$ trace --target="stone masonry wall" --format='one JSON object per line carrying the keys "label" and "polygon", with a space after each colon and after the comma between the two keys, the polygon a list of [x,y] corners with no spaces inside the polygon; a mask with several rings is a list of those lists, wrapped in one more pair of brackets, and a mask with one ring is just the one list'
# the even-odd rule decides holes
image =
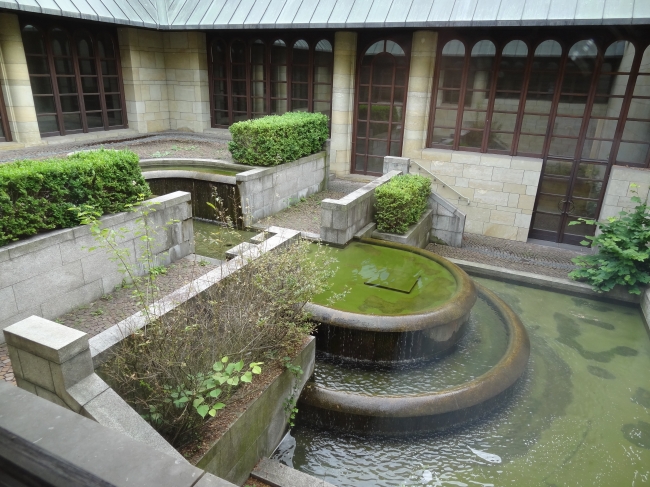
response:
{"label": "stone masonry wall", "polygon": [[[98,245],[87,226],[52,231],[0,247],[0,330],[31,315],[54,319],[77,307],[94,301],[113,290],[124,278],[116,263],[111,261],[106,251],[99,249],[90,252],[88,248]],[[151,213],[147,218],[153,228],[159,228],[154,235],[153,250],[157,266],[173,262],[193,252],[194,246],[190,193],[176,192],[152,200]],[[141,253],[138,219],[138,211],[102,216],[101,223],[114,229],[125,228],[127,233],[119,240],[121,248],[128,249],[132,264]],[[169,227],[162,226],[171,220],[178,220]],[[0,343],[5,341],[0,335]]]}
{"label": "stone masonry wall", "polygon": [[166,130],[176,130],[196,132],[200,133],[210,127],[206,40],[205,33],[195,32],[165,32],[123,27],[118,30],[127,113],[130,127],[141,133],[148,133]]}
{"label": "stone masonry wall", "polygon": [[[513,240],[526,241],[531,222],[531,217],[540,177],[542,160],[538,159],[427,148],[422,150],[411,149],[404,156],[409,157],[442,180],[447,185],[469,199],[469,204],[440,183],[434,181],[432,189],[450,202],[466,215],[465,232]],[[412,165],[409,172],[429,176],[423,171],[418,171],[418,166]]]}
{"label": "stone masonry wall", "polygon": [[12,137],[14,142],[22,144],[32,144],[41,142],[36,116],[30,81],[20,28],[19,19],[17,15],[5,13],[0,13],[0,89],[3,93]]}
{"label": "stone masonry wall", "polygon": [[622,210],[632,210],[637,204],[630,199],[637,194],[643,201],[648,197],[650,185],[650,170],[639,168],[633,168],[621,166],[613,166],[610,174],[610,178],[606,190],[600,215],[600,220],[605,220],[610,217],[617,217]]}
{"label": "stone masonry wall", "polygon": [[272,167],[258,168],[235,175],[241,199],[242,212],[244,216],[244,223],[248,226],[261,219],[276,213],[288,207],[302,198],[326,189],[329,173],[328,148],[328,142],[325,142],[326,150],[291,162]]}

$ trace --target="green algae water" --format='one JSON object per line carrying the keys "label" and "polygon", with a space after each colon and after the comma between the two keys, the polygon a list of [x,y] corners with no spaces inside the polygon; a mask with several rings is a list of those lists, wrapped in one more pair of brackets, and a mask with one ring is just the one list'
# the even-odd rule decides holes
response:
{"label": "green algae water", "polygon": [[195,240],[195,253],[200,256],[210,257],[221,260],[225,260],[227,250],[243,242],[248,241],[259,232],[255,232],[225,228],[219,225],[194,219],[193,222],[193,228]]}
{"label": "green algae water", "polygon": [[[500,408],[472,424],[435,434],[396,438],[362,437],[312,429],[300,422],[276,453],[276,457],[298,469],[339,486],[545,486],[603,486],[610,487],[650,485],[650,342],[638,308],[618,305],[484,279],[475,279],[504,299],[521,318],[529,333],[532,348],[528,369],[514,389],[513,394]],[[472,319],[481,322],[481,310],[477,309]],[[455,366],[463,369],[462,359]],[[403,376],[403,382],[415,379]]]}
{"label": "green algae water", "polygon": [[[420,255],[391,248],[351,241],[344,249],[330,249],[337,261],[338,272],[331,280],[331,290],[313,299],[314,303],[328,306],[344,311],[366,314],[401,315],[420,313],[436,307],[448,301],[457,289],[456,282],[451,273],[437,263]],[[333,293],[340,293],[349,290],[344,298],[337,300],[332,306],[327,303]]]}

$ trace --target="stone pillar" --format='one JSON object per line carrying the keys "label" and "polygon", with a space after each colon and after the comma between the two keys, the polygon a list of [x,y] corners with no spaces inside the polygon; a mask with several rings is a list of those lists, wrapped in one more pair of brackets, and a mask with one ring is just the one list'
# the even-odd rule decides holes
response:
{"label": "stone pillar", "polygon": [[164,45],[162,32],[121,26],[118,30],[118,37],[121,59],[123,80],[127,114],[130,128],[142,133],[157,132],[170,129],[168,92],[167,87],[167,76],[165,65]]}
{"label": "stone pillar", "polygon": [[86,333],[58,324],[37,316],[32,316],[4,329],[4,333],[12,365],[18,386],[59,405],[79,412],[81,406],[68,394],[67,390],[95,372]]}
{"label": "stone pillar", "polygon": [[114,430],[119,431],[134,439],[147,444],[160,452],[170,455],[183,464],[187,463],[184,457],[179,453],[163,438],[133,409],[95,373],[87,334],[37,316],[31,316],[4,329],[9,354],[18,386],[43,398],[80,414]]}
{"label": "stone pillar", "polygon": [[385,156],[383,163],[383,175],[391,171],[400,171],[404,174],[408,174],[410,171],[410,164],[411,162],[409,158],[403,157]]}
{"label": "stone pillar", "polygon": [[413,35],[410,69],[408,87],[404,136],[403,140],[402,155],[406,157],[420,159],[426,142],[436,54],[438,33],[429,31],[416,31]]}
{"label": "stone pillar", "polygon": [[165,61],[169,107],[169,123],[172,130],[188,131],[201,133],[210,126],[210,112],[207,59],[206,36],[204,32],[165,32],[164,37]]}
{"label": "stone pillar", "polygon": [[354,94],[356,65],[357,33],[348,31],[335,32],[332,102],[330,169],[337,175],[344,175],[350,173],[354,111]]}
{"label": "stone pillar", "polygon": [[2,89],[6,106],[8,119],[13,141],[24,144],[35,144],[41,141],[40,133],[37,122],[36,114],[19,22],[17,15],[6,13],[0,13],[0,89]]}

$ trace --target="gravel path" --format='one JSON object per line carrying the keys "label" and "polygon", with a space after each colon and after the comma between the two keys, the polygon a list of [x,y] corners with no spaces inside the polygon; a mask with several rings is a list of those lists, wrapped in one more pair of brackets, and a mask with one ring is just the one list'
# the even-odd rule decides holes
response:
{"label": "gravel path", "polygon": [[[132,287],[116,288],[113,293],[106,295],[99,300],[71,311],[54,321],[85,332],[93,336],[116,324],[140,310],[134,297]],[[192,257],[186,257],[169,266],[166,274],[159,275],[156,279],[157,295],[162,297],[168,294],[217,267],[216,265],[207,264],[201,265],[200,256],[196,260]],[[15,380],[7,350],[6,344],[1,344],[0,349],[0,379],[15,384]]]}
{"label": "gravel path", "polygon": [[584,252],[567,250],[558,248],[488,237],[480,235],[464,234],[462,248],[449,247],[445,245],[429,244],[426,249],[445,257],[465,260],[478,263],[487,264],[513,270],[529,272],[552,277],[567,278],[567,274],[576,267],[571,260],[576,257],[584,254]]}
{"label": "gravel path", "polygon": [[97,149],[103,147],[113,149],[129,149],[137,153],[142,159],[167,157],[217,159],[232,161],[232,157],[228,149],[228,140],[215,135],[199,134],[188,134],[171,132],[162,134],[124,139],[109,140],[101,142],[73,143],[48,146],[39,146],[9,151],[0,151],[0,163],[21,159],[41,159],[62,156],[75,151]]}
{"label": "gravel path", "polygon": [[278,226],[306,232],[319,234],[321,217],[320,205],[321,201],[328,198],[335,199],[339,199],[363,186],[365,183],[356,182],[340,179],[334,179],[330,181],[328,191],[324,191],[310,196],[290,207],[276,214],[259,221],[258,224],[264,226]]}

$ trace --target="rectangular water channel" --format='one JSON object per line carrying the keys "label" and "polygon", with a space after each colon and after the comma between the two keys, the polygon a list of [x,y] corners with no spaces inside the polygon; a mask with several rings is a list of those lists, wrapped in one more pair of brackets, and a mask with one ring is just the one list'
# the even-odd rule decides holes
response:
{"label": "rectangular water channel", "polygon": [[445,432],[402,438],[366,438],[312,429],[300,421],[278,450],[275,457],[293,467],[339,486],[569,486],[629,486],[650,485],[650,341],[639,308],[478,278],[479,282],[503,298],[521,318],[529,333],[532,349],[528,369],[514,390],[514,395],[497,410],[474,423]]}

